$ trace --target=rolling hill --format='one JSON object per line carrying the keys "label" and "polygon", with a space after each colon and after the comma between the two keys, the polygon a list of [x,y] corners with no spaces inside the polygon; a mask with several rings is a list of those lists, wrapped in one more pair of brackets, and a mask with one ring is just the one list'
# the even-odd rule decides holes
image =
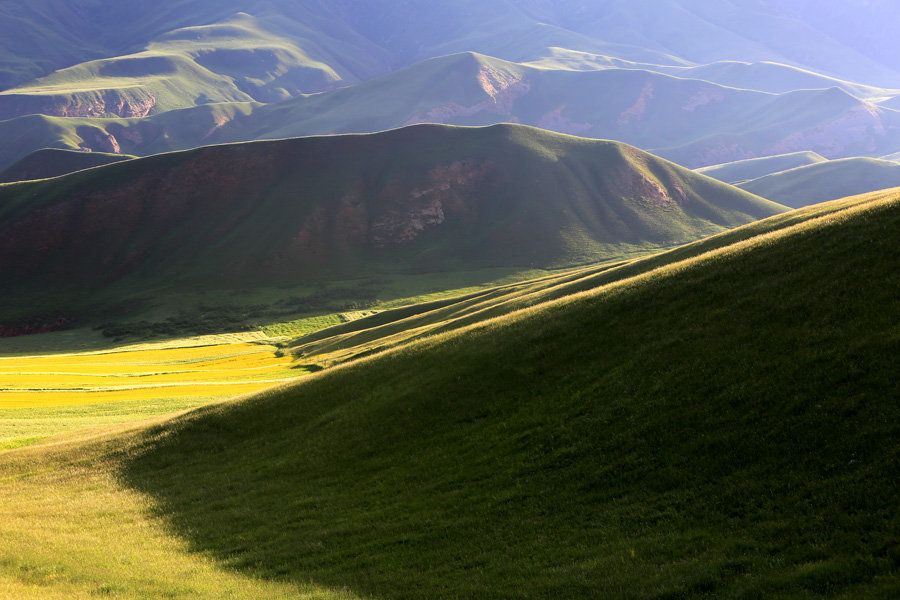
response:
{"label": "rolling hill", "polygon": [[786,170],[827,161],[825,157],[813,152],[796,152],[794,153],[750,159],[695,169],[700,173],[727,183],[736,184],[756,178]]}
{"label": "rolling hill", "polygon": [[136,158],[135,156],[97,152],[85,152],[56,149],[42,149],[32,153],[0,172],[0,183],[5,183],[50,178],[86,169]]}
{"label": "rolling hill", "polygon": [[[18,484],[0,488],[4,519],[0,557],[1,588],[16,598],[85,597],[113,593],[121,597],[369,598],[704,597],[714,596],[890,598],[897,589],[896,436],[900,434],[895,367],[898,342],[896,302],[900,191],[894,190],[791,212],[664,254],[607,270],[573,295],[551,294],[523,310],[317,374],[301,383],[128,430],[99,431],[0,454],[0,473]],[[103,551],[72,554],[91,538]]]}
{"label": "rolling hill", "polygon": [[680,77],[706,80],[726,86],[772,93],[783,93],[805,89],[825,89],[836,87],[845,91],[858,98],[865,99],[882,98],[892,90],[845,81],[789,65],[767,62],[720,61],[695,67],[654,67],[650,69]]}
{"label": "rolling hill", "polygon": [[294,284],[314,278],[397,272],[427,272],[494,267],[548,267],[590,262],[682,243],[780,212],[785,208],[620,143],[583,139],[512,125],[472,128],[423,125],[372,135],[330,136],[210,147],[128,161],[54,179],[0,185],[0,280],[5,289],[17,289],[18,311],[73,314],[98,313],[158,288],[230,289]]}
{"label": "rolling hill", "polygon": [[788,206],[796,208],[847,196],[900,186],[900,164],[891,161],[868,158],[850,158],[816,163],[779,172],[741,183],[738,187]]}
{"label": "rolling hill", "polygon": [[215,103],[141,118],[111,119],[24,117],[0,122],[0,134],[14,141],[0,150],[0,167],[44,146],[145,155],[217,143],[339,133],[367,133],[423,122],[469,125],[515,122],[582,136],[621,140],[691,167],[793,152],[812,150],[830,158],[888,153],[900,147],[900,112],[859,100],[839,88],[773,94],[732,88],[697,79],[687,79],[625,66],[591,70],[548,69],[467,52],[428,60],[358,85],[272,104],[246,103]]}
{"label": "rolling hill", "polygon": [[[216,101],[273,101],[359,83],[422,60],[470,50],[512,61],[536,61],[562,51],[588,53],[610,58],[671,67],[694,67],[722,82],[761,82],[767,91],[786,91],[820,86],[830,77],[840,79],[831,84],[871,96],[870,85],[900,88],[900,66],[872,52],[868,40],[845,38],[841,41],[810,24],[818,18],[807,9],[764,6],[753,0],[712,6],[677,0],[649,0],[637,4],[620,0],[606,0],[588,5],[578,1],[489,0],[480,2],[443,0],[419,5],[392,0],[374,5],[359,1],[222,0],[133,6],[110,0],[38,0],[22,6],[0,6],[0,119],[39,113],[54,116],[142,116]],[[865,14],[894,16],[891,7],[868,5]],[[733,61],[748,61],[756,64],[740,66]]]}

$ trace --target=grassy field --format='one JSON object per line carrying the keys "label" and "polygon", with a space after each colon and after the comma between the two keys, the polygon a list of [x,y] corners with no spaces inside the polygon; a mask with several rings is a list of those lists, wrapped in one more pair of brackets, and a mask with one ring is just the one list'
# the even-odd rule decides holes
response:
{"label": "grassy field", "polygon": [[113,423],[129,422],[178,411],[226,398],[256,391],[295,379],[305,374],[305,370],[293,368],[290,357],[286,357],[260,333],[213,336],[115,348],[97,352],[7,356],[0,355],[0,448],[18,447],[58,433]]}
{"label": "grassy field", "polygon": [[[400,307],[446,300],[528,280],[554,276],[550,271],[531,270],[487,269],[483,270],[379,278],[380,299],[367,310],[327,309],[328,305],[339,306],[352,303],[360,282],[349,281],[316,288],[319,293],[329,290],[327,303],[318,309],[287,320],[276,317],[265,318],[244,332],[187,337],[177,335],[146,342],[133,342],[134,334],[121,339],[101,334],[110,330],[74,329],[0,340],[0,450],[30,445],[55,434],[154,418],[280,384],[347,359],[347,352],[310,361],[296,361],[288,347],[291,341],[337,325],[345,325]],[[118,330],[145,333],[160,324],[171,324],[160,316],[169,314],[173,306],[200,304],[212,300],[205,294],[200,297],[186,295],[173,297],[150,313],[154,321],[124,322],[115,325]],[[258,289],[238,297],[240,303],[269,303],[298,294],[308,300],[311,290],[304,287],[278,290]]]}
{"label": "grassy field", "polygon": [[[546,277],[506,313],[310,376],[301,383],[139,427],[118,426],[60,437],[0,455],[0,510],[0,590],[14,598],[164,597],[459,598],[613,597],[618,598],[894,598],[900,588],[896,480],[898,422],[896,361],[899,339],[896,305],[900,189],[792,212],[660,255],[596,271]],[[343,324],[321,336],[371,329],[371,319],[393,320],[389,312]]]}

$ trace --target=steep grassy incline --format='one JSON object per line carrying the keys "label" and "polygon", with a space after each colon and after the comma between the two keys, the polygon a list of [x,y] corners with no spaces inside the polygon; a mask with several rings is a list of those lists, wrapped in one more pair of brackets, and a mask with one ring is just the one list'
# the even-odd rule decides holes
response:
{"label": "steep grassy incline", "polygon": [[895,190],[786,220],[780,229],[474,328],[409,346],[239,403],[207,409],[150,430],[141,445],[120,454],[127,483],[156,499],[159,514],[197,549],[249,574],[348,590],[365,598],[516,598],[571,597],[659,598],[891,598],[900,590],[896,472],[900,415],[897,368],[900,204]]}
{"label": "steep grassy incline", "polygon": [[900,164],[892,161],[858,157],[817,163],[772,174],[738,184],[741,188],[779,203],[796,208],[847,196],[900,186]]}
{"label": "steep grassy incline", "polygon": [[521,126],[506,125],[483,128],[419,126],[373,135],[308,138],[213,147],[134,160],[50,180],[0,186],[0,286],[15,290],[20,308],[32,310],[39,299],[50,312],[82,310],[86,290],[93,310],[98,312],[105,301],[121,302],[157,288],[235,289],[264,285],[291,285],[318,277],[376,275],[380,272],[428,272],[489,267],[566,266],[679,244],[786,210],[777,205],[622,144],[564,136]]}
{"label": "steep grassy incline", "polygon": [[697,172],[730,184],[736,184],[786,170],[827,161],[827,159],[816,153],[806,151],[774,156],[743,160],[700,168]]}
{"label": "steep grassy incline", "polygon": [[32,153],[9,167],[0,172],[0,183],[4,183],[31,180],[50,178],[86,169],[136,158],[135,156],[97,152],[86,152],[56,149],[43,149]]}

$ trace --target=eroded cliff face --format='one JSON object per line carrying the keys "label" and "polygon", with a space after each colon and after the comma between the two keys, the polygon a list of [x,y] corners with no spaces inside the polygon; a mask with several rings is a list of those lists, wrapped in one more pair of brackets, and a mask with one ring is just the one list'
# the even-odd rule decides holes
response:
{"label": "eroded cliff face", "polygon": [[68,317],[61,316],[57,318],[48,320],[38,319],[22,323],[6,324],[0,323],[0,338],[9,338],[58,331],[69,328],[73,324],[73,320]]}
{"label": "eroded cliff face", "polygon": [[782,154],[798,151],[812,150],[828,158],[836,158],[844,155],[849,146],[857,146],[870,153],[878,150],[886,133],[886,128],[881,118],[879,109],[870,103],[862,103],[836,118],[812,128],[797,132],[770,146],[764,150],[762,155]]}
{"label": "eroded cliff face", "polygon": [[513,74],[495,69],[487,65],[480,65],[476,78],[482,91],[487,95],[485,99],[472,105],[466,106],[456,102],[447,103],[417,114],[406,121],[403,126],[425,123],[443,123],[452,124],[457,119],[472,116],[484,112],[510,117],[510,122],[518,122],[516,118],[511,116],[512,109],[515,101],[528,93],[532,84]]}
{"label": "eroded cliff face", "polygon": [[115,90],[108,90],[103,92],[62,95],[22,94],[8,93],[0,94],[0,121],[26,115],[37,114],[60,117],[84,117],[91,118],[106,117],[139,118],[148,116],[156,106],[157,100],[153,94],[142,94],[137,97],[132,97]]}
{"label": "eroded cliff face", "polygon": [[478,207],[474,191],[479,187],[482,192],[485,181],[496,165],[490,160],[467,159],[436,167],[429,171],[422,182],[405,192],[400,191],[409,184],[401,180],[392,180],[379,195],[385,207],[371,220],[368,239],[375,248],[408,243],[428,229],[440,226],[449,216],[471,218],[477,213]]}
{"label": "eroded cliff face", "polygon": [[482,159],[465,159],[435,167],[418,176],[390,179],[377,189],[370,189],[359,180],[335,202],[325,202],[318,205],[305,220],[291,242],[286,256],[312,256],[325,252],[329,246],[347,249],[354,247],[368,247],[376,250],[409,244],[428,231],[439,227],[449,219],[466,220],[477,218],[479,199],[484,190],[484,186],[496,167],[493,161]]}

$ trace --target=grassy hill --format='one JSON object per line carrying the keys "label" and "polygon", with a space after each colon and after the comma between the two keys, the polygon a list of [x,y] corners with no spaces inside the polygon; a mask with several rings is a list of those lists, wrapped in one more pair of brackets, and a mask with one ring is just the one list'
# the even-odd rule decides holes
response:
{"label": "grassy hill", "polygon": [[216,103],[154,115],[143,119],[23,118],[0,121],[0,134],[15,141],[0,150],[0,166],[41,147],[88,148],[98,151],[145,155],[209,144],[323,134],[373,132],[424,121],[469,126],[513,121],[569,134],[624,141],[692,167],[800,151],[816,151],[830,158],[893,151],[899,145],[900,111],[874,107],[837,88],[774,94],[732,88],[697,79],[685,79],[624,65],[588,70],[559,69],[505,61],[469,52],[428,60],[361,84],[266,105],[255,103]]}
{"label": "grassy hill", "polygon": [[0,172],[0,183],[50,178],[86,169],[131,159],[137,157],[130,155],[114,154],[98,152],[85,152],[57,149],[43,149],[32,153]]}
{"label": "grassy hill", "polygon": [[[894,358],[900,342],[895,301],[900,191],[895,190],[784,214],[621,270],[579,293],[319,374],[302,383],[111,437],[101,432],[0,454],[0,471],[18,485],[0,489],[4,523],[0,580],[15,597],[86,597],[104,590],[124,598],[157,597],[406,598],[654,597],[891,598],[898,589],[896,438],[900,433]],[[90,535],[105,551],[71,554]],[[140,557],[141,569],[127,568]]]}
{"label": "grassy hill", "polygon": [[[715,10],[672,0],[652,0],[640,4],[611,0],[587,7],[571,2],[532,2],[528,0],[442,1],[416,6],[394,0],[373,5],[356,0],[330,2],[274,0],[212,0],[131,6],[109,0],[75,0],[62,6],[57,0],[38,0],[21,7],[0,7],[0,120],[34,113],[55,116],[141,116],[212,102],[271,102],[362,82],[428,58],[469,51],[516,61],[538,61],[559,52],[579,52],[665,67],[698,67],[697,76],[730,85],[778,92],[835,85],[861,96],[885,95],[862,83],[900,87],[900,66],[857,51],[860,40],[844,45],[808,24],[809,18],[741,1]],[[889,12],[886,7],[869,6],[867,12]]]}
{"label": "grassy hill", "polygon": [[[308,92],[327,88],[337,79],[351,83],[387,72],[390,59],[386,52],[354,32],[330,8],[309,2],[242,0],[177,2],[160,5],[124,5],[119,2],[84,0],[62,3],[52,0],[38,0],[25,6],[0,8],[0,30],[3,34],[0,88],[31,84],[36,78],[52,75],[50,81],[62,89],[67,82],[75,92],[99,69],[113,79],[106,83],[114,90],[143,86],[145,93],[161,88],[168,93],[167,103],[190,100],[191,94],[221,92],[211,85],[217,83],[236,92],[235,86],[256,97],[275,98],[299,84]],[[192,81],[198,74],[207,81]]]}
{"label": "grassy hill", "polygon": [[860,157],[823,162],[795,168],[765,176],[738,184],[741,188],[788,206],[797,208],[842,197],[900,186],[900,164],[890,161]]}
{"label": "grassy hill", "polygon": [[485,128],[418,126],[378,134],[295,139],[211,147],[133,160],[50,180],[0,185],[0,280],[4,289],[16,289],[16,307],[8,306],[4,319],[20,316],[101,314],[113,304],[131,306],[143,295],[167,290],[228,290],[307,283],[314,278],[377,277],[379,273],[422,273],[499,267],[525,269],[587,263],[683,243],[786,210],[780,206],[619,143],[564,136],[522,126],[502,125]]}
{"label": "grassy hill", "polygon": [[873,98],[882,97],[891,91],[885,89],[846,81],[790,65],[768,62],[721,61],[693,67],[662,67],[659,71],[682,77],[707,80],[727,86],[773,93],[783,93],[805,89],[825,89],[837,87],[859,98]]}
{"label": "grassy hill", "polygon": [[745,160],[705,167],[696,170],[700,173],[731,184],[736,184],[756,178],[786,170],[827,161],[826,158],[814,152],[807,151]]}

